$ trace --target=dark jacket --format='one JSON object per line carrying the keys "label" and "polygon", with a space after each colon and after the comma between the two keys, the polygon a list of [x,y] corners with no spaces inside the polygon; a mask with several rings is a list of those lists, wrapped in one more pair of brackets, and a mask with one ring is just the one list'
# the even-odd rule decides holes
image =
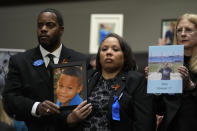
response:
{"label": "dark jacket", "polygon": [[[196,131],[197,117],[197,87],[193,90],[184,90],[182,94],[171,95],[165,94],[155,97],[155,102],[157,103],[156,110],[157,114],[162,115],[164,115],[163,119],[158,129],[158,131]],[[195,83],[197,82],[197,73],[196,73],[189,71],[191,80]],[[184,59],[184,64],[189,70],[189,63],[190,57],[185,56]]]}
{"label": "dark jacket", "polygon": [[[110,127],[112,131],[154,131],[155,129],[155,115],[153,109],[153,107],[152,98],[147,95],[146,92],[146,81],[143,75],[135,71],[130,71],[127,73],[121,73],[124,74],[119,77],[121,78],[119,78],[121,82],[120,87],[115,93],[111,95],[111,97],[109,101],[109,115]],[[114,95],[120,96],[121,93],[122,95],[119,101],[120,107],[120,121],[116,121],[112,120],[112,107]],[[90,77],[88,87],[88,94],[89,96],[91,92],[97,83],[97,82],[101,75],[101,73],[97,72],[93,74],[95,75],[89,75]]]}
{"label": "dark jacket", "polygon": [[[31,115],[32,106],[36,101],[41,102],[47,100],[53,101],[53,84],[49,77],[47,70],[44,63],[41,65],[37,66],[33,64],[36,60],[43,59],[40,51],[39,47],[32,49],[27,51],[23,53],[20,53],[10,58],[9,66],[9,70],[6,81],[6,85],[5,89],[3,93],[3,101],[5,108],[6,112],[11,116],[18,120],[26,121],[25,122],[27,125],[29,131],[44,131],[51,130],[49,131],[60,130],[57,128],[63,128],[67,129],[66,118],[69,111],[66,114],[65,112],[58,115],[53,115],[42,117],[35,117]],[[68,62],[77,61],[81,61],[86,60],[86,56],[73,50],[67,48],[63,46],[62,50],[60,55],[59,64],[66,60]]]}

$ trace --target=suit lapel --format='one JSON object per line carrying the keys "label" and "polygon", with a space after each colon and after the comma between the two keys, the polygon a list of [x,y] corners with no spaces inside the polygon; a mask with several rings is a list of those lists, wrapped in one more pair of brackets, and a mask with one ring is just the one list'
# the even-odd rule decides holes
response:
{"label": "suit lapel", "polygon": [[120,84],[120,86],[117,90],[116,92],[115,90],[115,94],[110,96],[108,107],[109,111],[108,117],[111,119],[112,117],[112,105],[114,101],[114,96],[118,96],[118,100],[119,99],[122,97],[123,93],[123,91],[126,87],[126,75],[128,74],[124,73],[121,73],[118,79],[118,84]]}
{"label": "suit lapel", "polygon": [[120,95],[123,91],[126,86],[125,87],[126,81],[126,74],[120,74],[119,81],[118,79],[119,82],[118,83],[120,84],[120,88],[117,89],[116,94],[117,96],[121,96]]}
{"label": "suit lapel", "polygon": [[62,48],[59,60],[58,64],[67,63],[65,62],[70,62],[71,60],[71,56],[68,51],[64,45],[62,45]]}
{"label": "suit lapel", "polygon": [[31,57],[32,57],[31,65],[33,66],[33,70],[34,69],[39,73],[37,74],[41,77],[40,78],[45,80],[47,84],[48,83],[49,85],[49,76],[46,68],[44,63],[40,65],[37,66],[33,63],[38,60],[43,60],[44,61],[41,54],[39,47],[35,48],[35,51],[33,52]]}
{"label": "suit lapel", "polygon": [[[50,82],[50,80],[47,70],[44,63],[42,65],[36,66],[35,67],[34,62],[38,60],[42,60],[44,61],[41,54],[39,47],[39,46],[36,48],[35,49],[31,55],[31,65],[33,66],[33,70],[34,69],[39,73],[37,74],[41,77],[40,78],[45,80],[47,84],[48,87],[51,87],[49,86],[50,84],[49,80]],[[66,48],[63,45],[62,48],[59,61],[58,64],[60,64],[64,61],[69,62],[71,57],[68,52]]]}

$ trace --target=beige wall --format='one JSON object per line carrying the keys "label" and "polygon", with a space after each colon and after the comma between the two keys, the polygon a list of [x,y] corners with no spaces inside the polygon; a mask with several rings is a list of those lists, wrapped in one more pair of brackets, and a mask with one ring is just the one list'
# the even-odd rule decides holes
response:
{"label": "beige wall", "polygon": [[128,41],[134,52],[148,52],[148,46],[157,43],[157,39],[160,37],[161,29],[161,20],[166,19],[175,18],[180,15],[187,12],[192,13],[197,13],[197,0],[92,0],[90,1],[63,2],[59,3],[37,4],[32,5],[14,6],[0,7],[0,14],[1,18],[0,23],[0,42],[1,40],[0,48],[21,48],[28,49],[37,45],[36,28],[36,21],[38,13],[43,9],[49,7],[55,8],[61,11],[64,17],[65,29],[62,42],[68,47],[79,51],[84,53],[88,53],[89,48],[90,22],[90,13],[124,13],[124,24],[123,35],[127,41]]}

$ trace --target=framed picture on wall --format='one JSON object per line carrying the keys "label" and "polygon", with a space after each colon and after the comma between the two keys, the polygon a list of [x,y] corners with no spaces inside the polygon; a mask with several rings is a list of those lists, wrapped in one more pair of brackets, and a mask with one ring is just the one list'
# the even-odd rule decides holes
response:
{"label": "framed picture on wall", "polygon": [[0,48],[0,94],[1,94],[5,85],[5,78],[8,72],[8,70],[9,60],[11,56],[21,52],[23,52],[26,50],[22,49],[14,49]]}
{"label": "framed picture on wall", "polygon": [[176,44],[176,36],[175,32],[176,34],[175,30],[176,30],[177,19],[163,19],[161,25],[161,36],[164,40],[165,38],[165,44],[166,42],[168,46],[169,45]]}
{"label": "framed picture on wall", "polygon": [[53,78],[54,96],[54,102],[58,105],[59,105],[61,110],[68,109],[73,109],[83,101],[87,99],[87,89],[86,70],[86,66],[85,62],[68,62],[70,63],[53,65]]}
{"label": "framed picture on wall", "polygon": [[96,54],[98,50],[100,44],[103,39],[110,33],[116,33],[121,36],[123,35],[123,14],[91,14],[91,18],[90,33],[89,54]]}

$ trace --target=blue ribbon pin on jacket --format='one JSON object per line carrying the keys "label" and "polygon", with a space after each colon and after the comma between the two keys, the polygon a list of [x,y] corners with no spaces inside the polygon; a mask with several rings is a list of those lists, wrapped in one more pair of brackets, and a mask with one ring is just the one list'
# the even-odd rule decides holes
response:
{"label": "blue ribbon pin on jacket", "polygon": [[118,99],[119,101],[118,96],[114,96],[114,101],[112,105],[112,118],[113,120],[120,121],[120,107],[119,103]]}
{"label": "blue ribbon pin on jacket", "polygon": [[34,67],[35,66],[40,66],[45,63],[44,62],[42,59],[41,59],[39,59],[33,62]]}

